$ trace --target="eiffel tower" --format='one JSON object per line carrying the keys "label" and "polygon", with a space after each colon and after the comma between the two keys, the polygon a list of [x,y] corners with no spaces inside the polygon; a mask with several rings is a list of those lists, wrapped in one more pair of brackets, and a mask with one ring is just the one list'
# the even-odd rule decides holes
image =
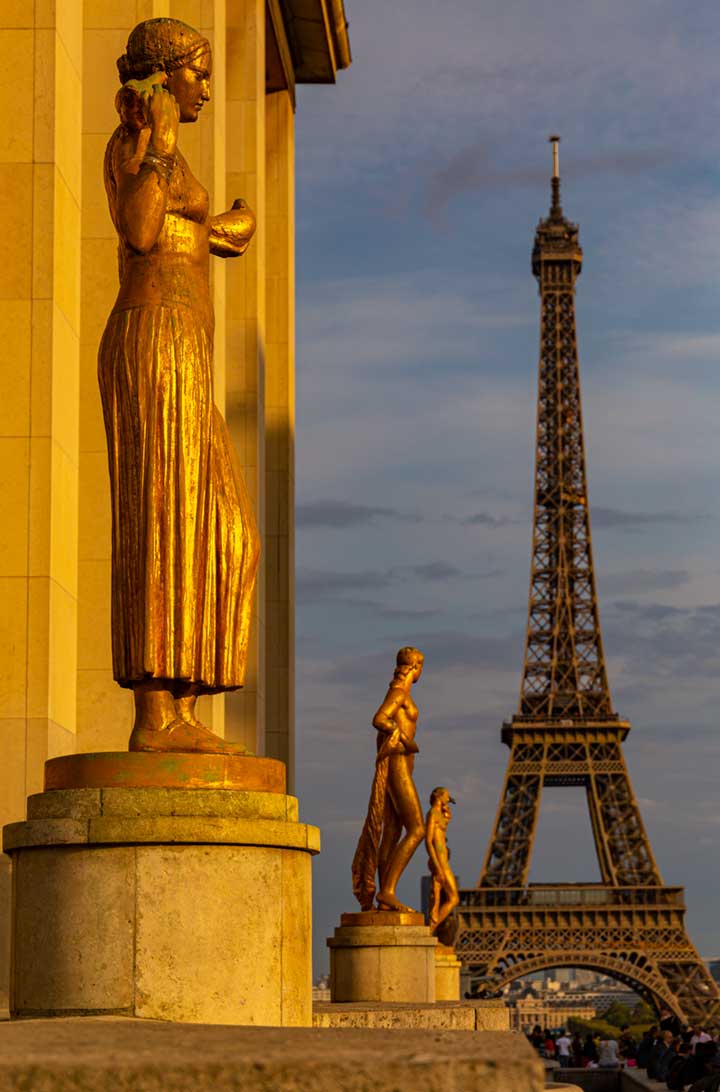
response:
{"label": "eiffel tower", "polygon": [[[684,929],[684,889],[664,886],[645,830],[621,749],[631,726],[613,711],[605,664],[594,577],[587,493],[574,301],[575,282],[583,266],[578,227],[565,218],[560,201],[558,137],[549,138],[553,146],[552,200],[549,215],[537,225],[531,268],[540,285],[541,315],[533,544],[527,632],[519,711],[503,728],[501,738],[511,751],[493,833],[477,888],[461,891],[456,948],[477,996],[494,996],[513,980],[539,970],[562,966],[592,969],[625,983],[656,1007],[665,1006],[682,1019],[693,1022],[720,1018],[720,992]],[[584,786],[602,881],[596,884],[529,884],[528,876],[543,786]]]}

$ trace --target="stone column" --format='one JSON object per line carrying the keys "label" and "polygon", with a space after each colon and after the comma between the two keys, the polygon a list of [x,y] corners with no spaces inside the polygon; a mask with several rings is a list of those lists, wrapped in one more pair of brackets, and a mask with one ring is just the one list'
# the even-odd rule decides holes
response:
{"label": "stone column", "polygon": [[266,565],[265,542],[265,390],[266,316],[265,293],[267,230],[266,206],[265,111],[265,0],[226,0],[226,110],[228,138],[226,152],[226,196],[229,204],[237,197],[244,197],[256,213],[258,228],[247,254],[240,260],[227,262],[225,414],[255,510],[263,548],[254,605],[245,689],[225,697],[225,732],[228,739],[240,741],[260,754],[264,749],[265,693],[265,604],[264,585]]}
{"label": "stone column", "polygon": [[[13,93],[11,114],[0,135],[0,333],[5,363],[0,380],[0,484],[3,500],[3,533],[0,548],[0,591],[4,605],[0,619],[0,749],[0,823],[22,818],[26,793],[41,789],[44,759],[74,749],[76,718],[78,434],[81,145],[82,1],[66,0],[57,4],[7,0],[0,7],[0,50],[11,62],[17,85]],[[7,991],[9,874],[5,862],[0,867],[0,996]]]}
{"label": "stone column", "polygon": [[266,694],[265,754],[286,762],[291,787],[294,775],[294,540],[295,336],[295,295],[294,106],[290,89],[272,92],[266,96],[266,213],[267,221],[265,437],[265,490],[266,494],[265,569]]}

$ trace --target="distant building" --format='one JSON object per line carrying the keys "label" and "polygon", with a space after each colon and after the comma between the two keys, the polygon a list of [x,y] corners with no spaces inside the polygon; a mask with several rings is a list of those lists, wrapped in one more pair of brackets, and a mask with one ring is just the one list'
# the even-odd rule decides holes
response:
{"label": "distant building", "polygon": [[510,1029],[527,1033],[536,1025],[555,1031],[566,1028],[570,1019],[593,1020],[597,1014],[595,1008],[592,1004],[570,1001],[560,1002],[555,1000],[551,1002],[541,998],[528,997],[507,1002],[510,1018]]}
{"label": "distant building", "polygon": [[320,976],[313,985],[312,994],[313,1002],[318,1001],[331,1001],[331,996],[329,975],[325,974]]}

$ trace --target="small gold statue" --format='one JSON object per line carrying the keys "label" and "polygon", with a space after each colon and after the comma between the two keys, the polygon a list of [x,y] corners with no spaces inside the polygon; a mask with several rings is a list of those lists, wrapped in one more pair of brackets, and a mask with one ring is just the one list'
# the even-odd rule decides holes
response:
{"label": "small gold statue", "polygon": [[134,692],[136,715],[129,750],[240,753],[245,749],[222,740],[197,720],[194,707],[198,696],[238,688],[244,681],[253,588],[259,559],[259,540],[252,508],[225,423],[212,398],[213,312],[209,286],[209,255],[230,259],[245,253],[255,228],[254,216],[241,199],[220,216],[209,215],[207,190],[194,178],[177,144],[179,124],[196,122],[210,95],[212,57],[209,42],[197,31],[176,19],[154,18],[138,24],[129,36],[126,53],[117,61],[122,86],[114,103],[121,119],[107,146],[104,169],[110,214],[118,234],[120,289],[100,344],[98,373],[108,447],[112,510],[112,625],[114,677]]}
{"label": "small gold statue", "polygon": [[378,730],[376,764],[368,811],[352,864],[353,890],[364,912],[372,910],[376,892],[376,871],[378,876],[377,906],[379,910],[413,912],[411,908],[401,903],[396,896],[396,885],[425,834],[421,806],[413,778],[414,756],[420,750],[414,740],[419,710],[411,697],[411,687],[422,675],[424,656],[417,648],[403,647],[397,654],[397,665],[385,699],[373,718],[373,726]]}
{"label": "small gold statue", "polygon": [[455,930],[451,916],[459,901],[459,896],[456,878],[450,866],[450,852],[447,842],[447,827],[452,818],[450,804],[456,804],[445,787],[437,787],[432,791],[430,799],[431,806],[427,813],[425,838],[429,857],[428,862],[431,875],[428,922],[432,933],[440,938],[443,943],[452,944]]}

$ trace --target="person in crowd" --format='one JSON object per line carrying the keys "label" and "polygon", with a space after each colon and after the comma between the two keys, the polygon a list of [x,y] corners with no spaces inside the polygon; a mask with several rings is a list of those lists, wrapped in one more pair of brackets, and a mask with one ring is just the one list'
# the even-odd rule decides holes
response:
{"label": "person in crowd", "polygon": [[681,1031],[681,1025],[677,1016],[673,1015],[667,1007],[661,1007],[660,1014],[659,1028],[661,1032],[665,1031],[669,1031],[675,1036],[680,1035]]}
{"label": "person in crowd", "polygon": [[658,1068],[670,1048],[674,1036],[670,1030],[662,1030],[657,1040],[650,1053],[647,1064],[647,1076],[652,1079],[657,1080],[658,1078],[657,1074]]}
{"label": "person in crowd", "polygon": [[620,1055],[625,1065],[637,1066],[637,1045],[633,1036],[631,1035],[629,1025],[624,1024],[621,1029],[621,1034],[618,1043],[618,1047]]}
{"label": "person in crowd", "polygon": [[619,1068],[620,1063],[620,1059],[617,1040],[610,1035],[600,1038],[598,1053],[598,1064],[600,1068]]}
{"label": "person in crowd", "polygon": [[538,1052],[542,1051],[544,1040],[543,1032],[540,1025],[536,1024],[528,1037],[531,1044]]}
{"label": "person in crowd", "polygon": [[579,1033],[575,1032],[572,1037],[571,1050],[571,1063],[573,1068],[580,1068],[584,1065],[583,1058],[583,1045],[581,1037]]}
{"label": "person in crowd", "polygon": [[679,1049],[682,1044],[682,1040],[676,1036],[670,1042],[667,1051],[658,1059],[655,1069],[656,1075],[655,1079],[661,1082],[666,1082],[671,1067],[677,1058]]}
{"label": "person in crowd", "polygon": [[657,1025],[653,1025],[645,1031],[638,1045],[636,1061],[638,1068],[646,1069],[648,1062],[648,1058],[657,1038],[659,1029]]}
{"label": "person in crowd", "polygon": [[551,1032],[547,1027],[544,1031],[544,1056],[549,1059],[555,1059],[555,1042]]}
{"label": "person in crowd", "polygon": [[688,1055],[687,1067],[678,1078],[678,1090],[680,1086],[680,1079],[684,1079],[686,1084],[689,1083],[692,1092],[717,1092],[720,1087],[720,1059],[718,1055],[718,1045],[711,1039],[706,1042],[698,1044],[694,1054]]}
{"label": "person in crowd", "polygon": [[666,1086],[674,1092],[681,1092],[689,1082],[693,1081],[696,1070],[696,1063],[691,1051],[690,1044],[681,1040],[677,1048],[676,1056],[667,1067]]}
{"label": "person in crowd", "polygon": [[712,1038],[702,1025],[695,1025],[693,1028],[693,1033],[690,1042],[693,1053],[696,1053],[697,1045],[712,1041]]}
{"label": "person in crowd", "polygon": [[570,1064],[571,1040],[564,1029],[562,1030],[555,1044],[557,1057],[561,1068],[569,1068]]}
{"label": "person in crowd", "polygon": [[582,1049],[582,1066],[596,1066],[598,1062],[598,1050],[592,1033],[588,1030]]}

